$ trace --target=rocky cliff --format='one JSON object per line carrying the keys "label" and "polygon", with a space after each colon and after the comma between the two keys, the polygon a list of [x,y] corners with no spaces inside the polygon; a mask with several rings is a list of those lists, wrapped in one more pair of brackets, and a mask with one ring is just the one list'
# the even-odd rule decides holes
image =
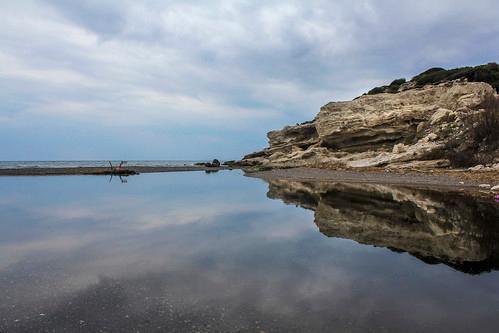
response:
{"label": "rocky cliff", "polygon": [[315,211],[315,222],[321,232],[327,236],[350,239],[363,244],[385,247],[397,252],[406,252],[428,263],[442,263],[468,273],[476,273],[499,269],[499,227],[496,223],[499,219],[499,207],[492,202],[460,194],[442,193],[436,191],[374,184],[361,184],[302,182],[283,180],[269,180],[268,198],[281,200],[287,204],[297,205]]}
{"label": "rocky cliff", "polygon": [[332,102],[323,106],[317,116],[312,121],[274,131],[268,133],[269,147],[261,151],[245,156],[240,164],[244,166],[285,167],[306,167],[355,168],[391,166],[398,167],[425,167],[430,168],[456,166],[456,167],[499,163],[499,103],[496,91],[489,83],[456,80],[422,87],[407,84],[399,92],[391,93],[367,94],[348,102]]}

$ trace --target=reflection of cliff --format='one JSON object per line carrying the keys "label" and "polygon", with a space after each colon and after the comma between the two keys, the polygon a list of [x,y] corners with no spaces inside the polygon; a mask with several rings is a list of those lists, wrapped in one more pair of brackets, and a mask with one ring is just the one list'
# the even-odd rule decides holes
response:
{"label": "reflection of cliff", "polygon": [[322,233],[330,237],[348,238],[364,244],[386,247],[396,251],[405,251],[429,263],[443,263],[465,272],[476,273],[499,268],[499,206],[492,202],[486,202],[464,195],[409,188],[370,184],[344,184],[295,182],[283,180],[272,180],[269,184],[268,197],[282,200],[288,204],[295,204],[315,211],[315,222]]}

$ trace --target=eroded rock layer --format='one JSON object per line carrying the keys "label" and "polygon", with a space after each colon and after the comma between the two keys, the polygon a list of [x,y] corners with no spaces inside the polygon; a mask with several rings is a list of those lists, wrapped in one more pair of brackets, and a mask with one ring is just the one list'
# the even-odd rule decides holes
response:
{"label": "eroded rock layer", "polygon": [[373,167],[390,165],[401,166],[414,165],[428,167],[448,167],[453,151],[458,153],[471,152],[473,157],[482,152],[491,164],[499,160],[498,150],[488,140],[487,133],[476,133],[485,119],[484,115],[495,112],[497,117],[497,110],[491,110],[490,101],[497,101],[497,95],[494,88],[487,83],[475,82],[452,81],[440,84],[405,90],[398,93],[385,93],[373,95],[364,95],[352,101],[346,102],[332,102],[324,105],[313,121],[293,126],[288,126],[281,130],[268,133],[269,147],[259,152],[247,155],[240,163],[247,166],[296,167],[300,166],[346,168]]}
{"label": "eroded rock layer", "polygon": [[327,236],[351,239],[360,243],[384,247],[398,252],[404,251],[428,263],[443,263],[468,273],[478,273],[499,268],[499,207],[493,203],[460,194],[442,193],[434,191],[374,184],[355,184],[304,182],[297,182],[285,180],[271,180],[269,184],[268,197],[281,200],[288,204],[296,205],[315,211],[315,222],[321,232]]}

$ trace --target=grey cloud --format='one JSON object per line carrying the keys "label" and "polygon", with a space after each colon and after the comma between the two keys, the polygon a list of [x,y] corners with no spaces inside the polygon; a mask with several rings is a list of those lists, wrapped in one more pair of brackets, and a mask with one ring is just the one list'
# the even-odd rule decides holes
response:
{"label": "grey cloud", "polygon": [[[409,77],[431,66],[448,67],[496,61],[499,56],[499,24],[496,18],[499,7],[497,1],[426,1],[412,2],[388,0],[382,1],[269,1],[265,2],[201,1],[78,1],[44,0],[19,3],[1,3],[0,7],[6,16],[0,24],[0,58],[5,67],[0,70],[0,87],[7,87],[0,94],[3,100],[9,100],[9,120],[14,118],[16,104],[18,114],[50,115],[46,110],[58,110],[57,117],[95,119],[95,128],[110,126],[106,119],[114,119],[117,113],[122,121],[130,120],[130,126],[138,122],[147,129],[148,124],[183,127],[185,131],[213,126],[213,135],[219,135],[215,123],[225,118],[233,129],[258,136],[247,124],[255,122],[262,131],[313,117],[321,105],[331,100],[350,99],[368,90],[373,86],[401,76]],[[11,101],[22,98],[26,108]],[[256,149],[265,139],[254,140]],[[67,105],[78,106],[78,111],[68,109]]]}
{"label": "grey cloud", "polygon": [[96,33],[106,36],[111,36],[117,34],[124,28],[125,22],[124,18],[125,12],[123,6],[118,5],[118,2],[102,1],[89,0],[77,1],[51,0],[41,0],[58,10],[69,19]]}

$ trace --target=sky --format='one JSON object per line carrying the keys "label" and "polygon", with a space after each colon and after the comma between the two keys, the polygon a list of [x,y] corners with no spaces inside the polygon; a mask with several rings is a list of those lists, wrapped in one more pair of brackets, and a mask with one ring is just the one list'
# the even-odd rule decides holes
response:
{"label": "sky", "polygon": [[396,78],[409,78],[431,67],[448,68],[499,61],[499,0],[428,0],[411,1],[389,0],[284,1],[186,0],[173,1],[93,0],[68,1],[64,0],[0,0],[0,160],[161,159],[165,160],[236,159],[267,146],[267,131],[312,119],[321,106],[330,101],[353,99],[377,85],[389,83]]}

